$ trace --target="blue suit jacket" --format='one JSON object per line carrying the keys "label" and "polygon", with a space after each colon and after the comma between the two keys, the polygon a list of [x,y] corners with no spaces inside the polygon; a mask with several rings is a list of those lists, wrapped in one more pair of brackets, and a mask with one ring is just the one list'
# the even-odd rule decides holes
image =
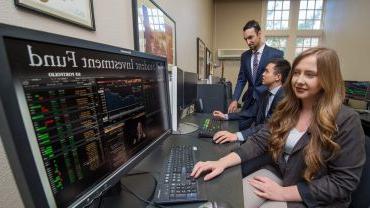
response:
{"label": "blue suit jacket", "polygon": [[277,49],[265,45],[265,47],[261,56],[257,73],[256,80],[252,80],[251,70],[251,66],[252,50],[248,50],[242,54],[241,59],[240,69],[237,80],[236,86],[234,91],[233,100],[239,100],[242,92],[247,82],[248,82],[248,88],[246,92],[243,96],[244,105],[242,109],[248,109],[252,105],[253,101],[259,97],[267,88],[262,84],[261,78],[262,80],[262,74],[264,71],[268,61],[273,58],[283,58],[284,54],[283,52]]}

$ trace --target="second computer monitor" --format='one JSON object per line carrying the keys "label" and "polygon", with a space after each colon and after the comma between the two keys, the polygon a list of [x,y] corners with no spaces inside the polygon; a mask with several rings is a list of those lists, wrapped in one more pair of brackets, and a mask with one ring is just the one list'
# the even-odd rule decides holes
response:
{"label": "second computer monitor", "polygon": [[188,72],[184,72],[184,108],[194,104],[195,101],[197,97],[197,77],[198,77],[196,73]]}
{"label": "second computer monitor", "polygon": [[184,107],[184,71],[177,67],[177,105],[179,109],[183,109]]}
{"label": "second computer monitor", "polygon": [[357,100],[361,100],[366,102],[370,101],[370,82],[368,81],[345,81],[345,84],[346,98],[349,98]]}

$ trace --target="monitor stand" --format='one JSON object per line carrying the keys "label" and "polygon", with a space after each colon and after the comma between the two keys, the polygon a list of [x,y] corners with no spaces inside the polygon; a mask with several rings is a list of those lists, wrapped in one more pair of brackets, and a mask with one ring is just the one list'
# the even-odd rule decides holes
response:
{"label": "monitor stand", "polygon": [[[189,122],[178,122],[177,128],[178,127],[176,131],[172,131],[172,134],[178,134],[176,135],[183,134],[188,134],[197,131],[199,128],[200,127],[196,124]],[[183,118],[189,114],[194,112],[194,105],[192,105],[187,108],[183,109],[181,109],[179,113],[179,117],[177,118]]]}
{"label": "monitor stand", "polygon": [[176,134],[187,134],[197,131],[199,127],[197,124],[185,122],[180,122],[178,126],[177,131],[174,131],[171,133]]}

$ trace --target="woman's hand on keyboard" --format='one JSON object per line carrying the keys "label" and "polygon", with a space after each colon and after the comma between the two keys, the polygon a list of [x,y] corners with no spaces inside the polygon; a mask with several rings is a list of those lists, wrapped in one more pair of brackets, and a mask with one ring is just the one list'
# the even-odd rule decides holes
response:
{"label": "woman's hand on keyboard", "polygon": [[209,172],[204,177],[204,181],[206,181],[210,180],[219,175],[225,170],[225,168],[224,164],[220,161],[207,161],[205,162],[201,161],[197,163],[196,163],[191,174],[192,177],[197,178],[199,177],[201,173],[205,172]]}

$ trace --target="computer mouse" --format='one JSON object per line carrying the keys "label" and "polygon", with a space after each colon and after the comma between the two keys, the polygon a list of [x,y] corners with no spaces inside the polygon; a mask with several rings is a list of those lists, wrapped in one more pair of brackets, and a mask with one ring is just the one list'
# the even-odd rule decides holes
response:
{"label": "computer mouse", "polygon": [[229,203],[217,201],[210,201],[212,202],[207,202],[199,206],[198,208],[232,208],[232,207]]}

